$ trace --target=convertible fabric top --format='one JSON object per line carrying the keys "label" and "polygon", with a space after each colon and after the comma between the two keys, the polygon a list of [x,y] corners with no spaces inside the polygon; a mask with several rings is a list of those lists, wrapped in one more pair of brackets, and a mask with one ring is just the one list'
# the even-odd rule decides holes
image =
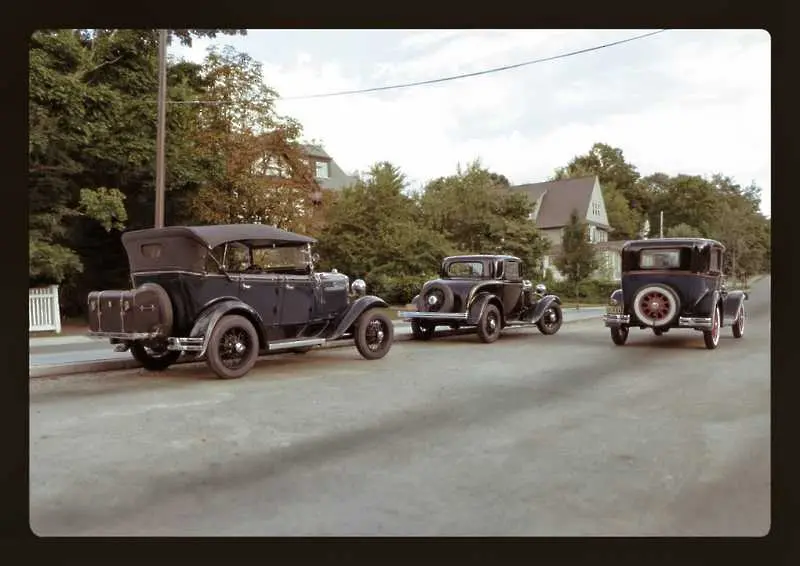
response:
{"label": "convertible fabric top", "polygon": [[121,236],[123,243],[132,242],[145,239],[150,240],[180,236],[194,239],[212,248],[225,243],[239,241],[252,246],[260,246],[273,244],[278,246],[285,245],[293,245],[305,243],[316,243],[315,239],[307,236],[286,231],[273,226],[257,224],[230,224],[228,225],[179,226],[138,230],[125,233]]}

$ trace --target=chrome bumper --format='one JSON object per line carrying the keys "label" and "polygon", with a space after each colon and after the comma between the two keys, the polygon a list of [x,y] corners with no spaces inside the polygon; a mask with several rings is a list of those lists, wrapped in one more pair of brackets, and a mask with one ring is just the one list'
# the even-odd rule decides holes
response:
{"label": "chrome bumper", "polygon": [[98,332],[90,332],[86,335],[91,338],[102,339],[112,339],[129,341],[153,339],[159,336],[158,333],[135,333],[113,332],[96,331]]}
{"label": "chrome bumper", "polygon": [[622,325],[629,324],[630,320],[630,315],[622,314],[603,314],[603,320],[606,326],[617,326]]}
{"label": "chrome bumper", "polygon": [[203,337],[190,338],[182,337],[169,337],[168,342],[167,349],[172,351],[193,352],[202,352],[204,339]]}
{"label": "chrome bumper", "polygon": [[678,325],[681,327],[711,329],[713,324],[713,321],[711,317],[679,317],[678,321]]}
{"label": "chrome bumper", "polygon": [[449,320],[466,320],[468,317],[468,313],[441,313],[433,312],[411,311],[398,311],[400,318],[409,319],[426,319]]}

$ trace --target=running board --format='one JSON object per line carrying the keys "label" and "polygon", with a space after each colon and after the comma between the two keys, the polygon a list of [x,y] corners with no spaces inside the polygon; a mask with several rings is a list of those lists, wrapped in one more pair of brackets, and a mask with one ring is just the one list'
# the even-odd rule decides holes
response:
{"label": "running board", "polygon": [[284,340],[272,342],[269,343],[268,348],[270,352],[275,351],[288,350],[298,348],[320,346],[324,344],[328,341],[322,338],[310,338],[308,339],[298,339]]}
{"label": "running board", "polygon": [[510,321],[506,323],[506,327],[514,327],[531,326],[535,326],[536,324],[537,323],[533,322],[517,320],[515,321]]}

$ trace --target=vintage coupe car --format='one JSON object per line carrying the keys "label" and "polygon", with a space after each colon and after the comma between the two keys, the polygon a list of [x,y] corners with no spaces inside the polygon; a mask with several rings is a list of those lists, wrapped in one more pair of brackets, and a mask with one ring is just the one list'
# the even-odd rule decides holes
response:
{"label": "vintage coupe car", "polygon": [[479,339],[487,344],[498,339],[503,328],[536,325],[543,334],[552,335],[558,331],[563,321],[560,297],[546,293],[546,288],[542,283],[534,287],[530,281],[523,279],[523,263],[519,258],[508,255],[462,255],[448,257],[443,260],[439,278],[426,282],[421,291],[412,301],[417,310],[399,312],[400,317],[411,321],[413,335],[416,339],[425,340],[432,338],[436,327],[440,325],[456,329],[465,326],[476,327]]}
{"label": "vintage coupe car", "polygon": [[290,352],[303,353],[334,340],[354,339],[357,350],[366,359],[375,360],[387,355],[393,340],[393,323],[381,309],[389,306],[377,296],[365,295],[366,285],[360,278],[351,283],[346,275],[334,272],[318,272],[314,270],[313,238],[264,225],[240,224],[201,226],[179,226],[131,231],[121,236],[129,261],[133,289],[94,291],[88,297],[90,336],[108,338],[118,351],[128,350],[148,370],[164,370],[185,353],[198,359],[205,357],[209,367],[221,378],[238,378],[250,371],[259,355]]}
{"label": "vintage coupe car", "polygon": [[622,274],[621,287],[612,293],[604,320],[605,326],[609,328],[613,342],[623,346],[627,340],[630,328],[651,329],[658,337],[673,328],[687,328],[702,331],[706,348],[713,349],[718,347],[721,327],[730,325],[734,338],[743,337],[745,321],[744,301],[749,297],[743,290],[727,290],[722,270],[724,246],[718,241],[700,238],[661,238],[661,239],[627,241],[621,251]]}

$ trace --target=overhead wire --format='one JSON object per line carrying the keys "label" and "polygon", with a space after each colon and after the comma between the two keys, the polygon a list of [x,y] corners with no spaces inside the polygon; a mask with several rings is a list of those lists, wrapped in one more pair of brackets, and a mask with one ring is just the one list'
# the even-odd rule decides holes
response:
{"label": "overhead wire", "polygon": [[[539,58],[518,63],[466,73],[433,79],[361,89],[357,89],[306,95],[285,97],[278,96],[278,100],[286,101],[315,99],[349,95],[355,95],[429,85],[490,74],[570,57],[620,45],[653,36],[668,31],[668,29],[662,29],[608,43],[547,57]],[[207,100],[187,100],[185,101],[168,101],[169,104],[225,104],[236,103],[233,101]]]}

